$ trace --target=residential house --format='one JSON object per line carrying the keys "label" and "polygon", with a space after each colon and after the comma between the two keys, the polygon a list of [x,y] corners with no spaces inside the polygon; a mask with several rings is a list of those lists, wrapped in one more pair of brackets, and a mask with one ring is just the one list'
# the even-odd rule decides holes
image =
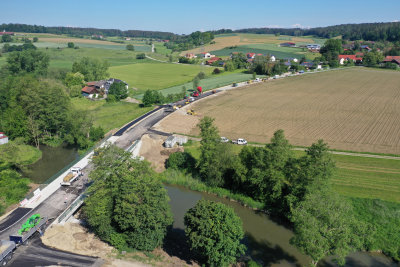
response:
{"label": "residential house", "polygon": [[206,65],[211,65],[215,62],[220,61],[218,60],[222,60],[222,59],[218,57],[213,57],[215,58],[212,58],[206,61]]}
{"label": "residential house", "polygon": [[308,50],[310,50],[319,51],[321,47],[321,45],[317,44],[309,44],[306,46]]}
{"label": "residential house", "polygon": [[93,38],[102,39],[105,37],[102,35],[92,35],[91,37]]}
{"label": "residential house", "polygon": [[256,55],[255,53],[247,53],[246,56],[248,59],[254,59]]}
{"label": "residential house", "polygon": [[189,59],[197,58],[197,56],[193,53],[188,53],[184,56]]}
{"label": "residential house", "polygon": [[104,96],[107,92],[106,91],[106,85],[107,81],[103,80],[99,81],[97,81],[87,82],[85,87],[81,90],[83,96],[90,98],[97,98],[100,94],[100,96]]}
{"label": "residential house", "polygon": [[296,47],[296,44],[292,42],[284,42],[286,43],[281,43],[280,46],[283,47]]}
{"label": "residential house", "polygon": [[202,58],[212,58],[216,56],[214,55],[209,54],[211,53],[206,52],[202,52],[201,55]]}
{"label": "residential house", "polygon": [[361,58],[363,57],[357,57],[357,55],[339,55],[338,58],[340,64],[343,65],[345,61],[346,62],[350,60],[351,60],[356,63],[361,63],[363,59]]}
{"label": "residential house", "polygon": [[386,56],[383,62],[385,63],[389,62],[394,63],[400,66],[400,56]]}
{"label": "residential house", "polygon": [[367,45],[361,45],[361,47],[360,45],[361,49],[365,49],[365,50],[369,51],[373,50]]}
{"label": "residential house", "polygon": [[302,66],[306,68],[307,69],[313,68],[314,67],[314,63],[312,62],[304,62],[300,64]]}
{"label": "residential house", "polygon": [[275,62],[276,61],[276,57],[273,55],[271,55],[270,60],[271,62]]}
{"label": "residential house", "polygon": [[9,141],[8,137],[2,132],[0,132],[0,145],[7,144]]}

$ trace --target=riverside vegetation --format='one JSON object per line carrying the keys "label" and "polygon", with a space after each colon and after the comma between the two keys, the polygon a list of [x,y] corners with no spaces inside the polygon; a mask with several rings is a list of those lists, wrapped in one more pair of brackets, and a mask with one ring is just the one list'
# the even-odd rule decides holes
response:
{"label": "riverside vegetation", "polygon": [[[232,146],[220,142],[218,130],[210,117],[204,117],[199,124],[201,135],[200,155],[197,160],[187,152],[178,152],[171,155],[166,164],[168,168],[164,174],[164,179],[173,183],[177,181],[182,185],[196,186],[199,190],[213,192],[209,187],[220,193],[226,192],[228,197],[234,198],[238,195],[245,196],[263,204],[263,209],[267,211],[270,215],[287,221],[294,231],[295,235],[291,242],[304,253],[311,257],[315,266],[322,258],[333,255],[340,264],[344,263],[345,256],[352,251],[367,250],[380,250],[396,260],[400,259],[400,247],[396,241],[400,235],[399,230],[392,228],[399,223],[399,219],[395,212],[398,208],[398,204],[375,200],[370,200],[342,197],[333,190],[331,179],[335,166],[334,162],[326,144],[321,140],[309,147],[304,155],[296,156],[284,136],[282,130],[277,131],[269,144],[264,147],[243,147],[239,153],[232,150]],[[185,174],[189,176],[194,178],[185,178]],[[200,187],[196,183],[206,185]]]}

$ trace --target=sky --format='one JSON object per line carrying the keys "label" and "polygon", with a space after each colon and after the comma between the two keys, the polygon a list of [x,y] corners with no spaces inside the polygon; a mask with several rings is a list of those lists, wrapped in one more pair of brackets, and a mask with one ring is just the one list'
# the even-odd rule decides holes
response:
{"label": "sky", "polygon": [[304,1],[296,0],[204,0],[200,1],[186,0],[72,0],[65,1],[55,0],[15,0],[9,1],[1,0],[0,23],[17,23],[50,26],[89,27],[126,30],[130,29],[174,32],[180,34],[187,34],[198,30],[202,31],[222,29],[236,29],[260,27],[314,27],[353,23],[400,21],[400,0],[321,0],[317,1],[311,0]]}

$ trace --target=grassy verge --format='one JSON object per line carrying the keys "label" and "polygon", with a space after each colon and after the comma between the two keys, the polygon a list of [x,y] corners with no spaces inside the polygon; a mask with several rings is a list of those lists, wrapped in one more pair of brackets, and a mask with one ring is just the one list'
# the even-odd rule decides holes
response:
{"label": "grassy verge", "polygon": [[152,107],[141,108],[138,104],[124,102],[108,103],[104,100],[96,101],[92,101],[85,98],[73,98],[72,102],[76,109],[80,110],[79,111],[87,113],[93,120],[94,126],[100,126],[107,132],[113,129],[118,128],[132,120],[146,113],[152,109]]}
{"label": "grassy verge", "polygon": [[382,252],[400,262],[400,232],[398,228],[400,224],[400,204],[371,199],[350,198],[354,208],[354,214],[357,219],[371,224],[375,229],[374,235],[370,236],[371,242],[369,250],[374,251],[384,251]]}
{"label": "grassy verge", "polygon": [[234,200],[238,202],[247,207],[251,207],[251,208],[260,210],[263,209],[263,204],[241,194],[233,193],[229,190],[217,187],[212,187],[208,186],[204,183],[194,178],[190,175],[176,170],[172,170],[168,169],[164,173],[160,175],[162,182],[166,184],[177,185],[182,186],[194,191],[204,192],[217,195],[217,196]]}

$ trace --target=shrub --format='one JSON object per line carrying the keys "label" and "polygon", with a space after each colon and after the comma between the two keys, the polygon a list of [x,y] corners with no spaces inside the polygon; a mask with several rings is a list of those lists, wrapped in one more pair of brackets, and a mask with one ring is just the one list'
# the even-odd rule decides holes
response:
{"label": "shrub", "polygon": [[207,264],[211,266],[226,266],[235,262],[237,257],[241,256],[245,250],[245,246],[240,243],[244,235],[241,219],[235,214],[233,209],[223,204],[205,200],[200,200],[197,204],[186,213],[184,218],[185,232],[192,250],[198,253]]}
{"label": "shrub", "polygon": [[197,75],[197,76],[200,80],[206,78],[206,74],[203,72],[199,72]]}
{"label": "shrub", "polygon": [[220,74],[221,72],[222,71],[218,68],[215,68],[212,73],[215,74]]}
{"label": "shrub", "polygon": [[100,126],[96,127],[93,127],[91,128],[89,133],[90,137],[90,140],[93,141],[97,141],[103,138],[105,133],[104,132],[103,128]]}
{"label": "shrub", "polygon": [[67,48],[74,48],[75,46],[73,42],[68,42],[67,46],[69,47]]}
{"label": "shrub", "polygon": [[117,98],[113,95],[108,95],[108,98],[107,96],[106,101],[110,103],[117,102]]}
{"label": "shrub", "polygon": [[145,53],[140,53],[136,55],[136,59],[145,59],[146,57]]}
{"label": "shrub", "polygon": [[130,51],[134,51],[135,50],[133,45],[132,44],[128,44],[126,47],[126,49]]}
{"label": "shrub", "polygon": [[185,152],[176,152],[172,154],[171,154],[167,160],[166,163],[166,168],[177,169],[190,169],[190,170],[194,169],[196,162],[196,161],[193,156],[189,153]]}

